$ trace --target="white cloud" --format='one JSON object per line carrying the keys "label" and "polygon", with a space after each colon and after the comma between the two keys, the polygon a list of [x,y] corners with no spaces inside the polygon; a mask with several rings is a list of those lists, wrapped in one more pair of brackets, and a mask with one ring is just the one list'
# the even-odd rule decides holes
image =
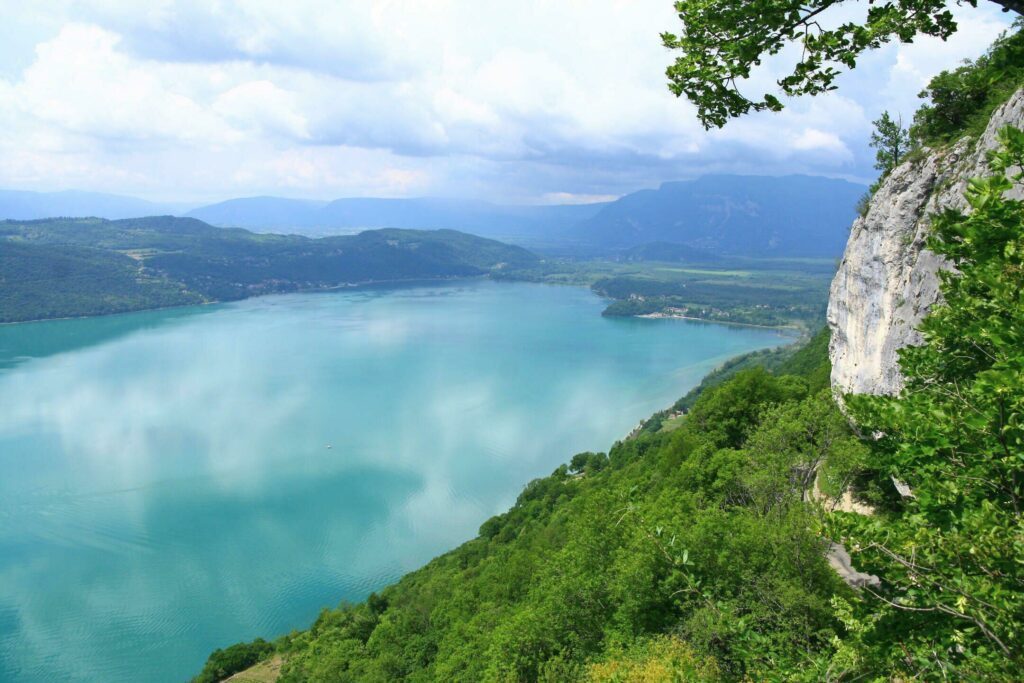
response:
{"label": "white cloud", "polygon": [[[982,50],[1006,24],[1006,17],[987,9],[955,8],[962,30],[948,42],[921,40],[864,56],[857,71],[842,78],[840,94],[794,102],[782,115],[756,115],[730,124],[725,130],[705,133],[693,117],[693,106],[668,94],[662,72],[673,57],[660,46],[658,32],[676,26],[671,4],[662,0],[568,0],[558,3],[532,0],[511,4],[387,0],[371,3],[163,0],[145,3],[64,0],[44,14],[28,6],[7,11],[0,37],[17,35],[12,25],[41,38],[0,43],[0,61],[13,66],[0,71],[0,185],[42,189],[77,187],[172,199],[216,199],[239,194],[272,193],[319,197],[430,193],[525,201],[557,196],[615,195],[670,179],[724,171],[766,173],[807,172],[852,176],[872,174],[864,143],[872,119],[884,108],[910,115],[916,105],[915,95],[930,75]],[[770,88],[786,63],[784,53],[755,75],[755,88]]]}
{"label": "white cloud", "polygon": [[[347,188],[347,194],[384,196],[393,197],[428,193],[432,189],[430,173],[409,166],[409,162],[393,156],[372,151],[340,147],[324,151],[308,147],[299,147],[281,150],[270,155],[260,150],[252,155],[255,159],[237,169],[230,179],[234,194],[267,194],[275,191],[286,195],[299,194],[311,187]],[[273,186],[267,186],[267,178],[272,179]]]}
{"label": "white cloud", "polygon": [[134,61],[118,51],[119,36],[96,26],[68,24],[54,39],[36,46],[36,61],[23,73],[21,81],[7,88],[15,105],[23,114],[73,133],[119,141],[153,138],[186,141],[207,141],[231,134],[207,108],[194,100],[176,83],[162,77],[161,68]]}
{"label": "white cloud", "polygon": [[837,135],[819,130],[814,128],[808,128],[799,134],[793,141],[793,147],[798,150],[805,151],[812,151],[819,150],[846,155],[850,154],[849,150]]}
{"label": "white cloud", "polygon": [[299,109],[294,94],[284,90],[267,80],[259,80],[241,84],[218,96],[212,105],[212,111],[220,116],[227,122],[240,129],[260,133],[281,134],[299,139],[306,139],[310,137],[307,120]]}
{"label": "white cloud", "polygon": [[564,192],[545,193],[542,197],[543,203],[550,204],[589,204],[614,201],[620,195],[608,194],[584,194]]}

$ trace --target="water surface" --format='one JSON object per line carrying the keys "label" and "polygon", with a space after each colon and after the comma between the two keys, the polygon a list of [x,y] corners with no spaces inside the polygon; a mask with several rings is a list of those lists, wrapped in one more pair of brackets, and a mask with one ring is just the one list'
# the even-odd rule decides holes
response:
{"label": "water surface", "polygon": [[227,305],[0,327],[0,681],[183,681],[198,670],[213,647],[308,626],[322,607],[363,597],[475,534],[482,520],[509,507],[527,480],[548,473],[578,450],[605,450],[644,417],[672,402],[726,357],[786,341],[773,331],[666,320],[602,319],[602,301],[584,289],[485,282],[268,297]]}

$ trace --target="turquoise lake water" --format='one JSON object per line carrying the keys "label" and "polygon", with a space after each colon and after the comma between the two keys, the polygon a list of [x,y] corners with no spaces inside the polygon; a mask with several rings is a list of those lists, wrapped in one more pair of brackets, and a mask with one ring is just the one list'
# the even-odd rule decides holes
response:
{"label": "turquoise lake water", "polygon": [[0,681],[183,681],[198,671],[211,649],[258,636],[271,637],[309,625],[322,607],[363,597],[472,536],[485,519],[508,508],[526,481],[549,473],[579,450],[605,450],[643,418],[673,402],[728,356],[789,341],[774,331],[671,320],[610,319],[599,316],[605,302],[582,288],[481,282],[268,297],[225,305],[0,327]]}

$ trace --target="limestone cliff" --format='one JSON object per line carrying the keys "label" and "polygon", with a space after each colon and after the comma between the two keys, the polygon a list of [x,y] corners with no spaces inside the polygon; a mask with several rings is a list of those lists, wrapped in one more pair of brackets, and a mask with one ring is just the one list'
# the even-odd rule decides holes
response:
{"label": "limestone cliff", "polygon": [[831,337],[832,385],[841,392],[884,394],[897,392],[903,387],[897,364],[898,349],[922,341],[915,328],[938,298],[938,271],[948,265],[924,247],[932,215],[948,207],[966,208],[963,194],[969,179],[987,173],[986,153],[997,146],[996,133],[1006,125],[1024,126],[1024,90],[1019,91],[994,113],[982,137],[964,140],[944,149],[930,150],[894,169],[874,195],[865,216],[854,221],[845,254],[831,287],[828,314]]}

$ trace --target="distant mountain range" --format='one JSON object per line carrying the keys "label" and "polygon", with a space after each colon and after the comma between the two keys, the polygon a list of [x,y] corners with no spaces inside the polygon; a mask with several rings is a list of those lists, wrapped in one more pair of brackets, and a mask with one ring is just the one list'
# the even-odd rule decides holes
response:
{"label": "distant mountain range", "polygon": [[829,178],[796,175],[783,177],[714,175],[691,181],[665,183],[658,189],[635,192],[605,206],[594,216],[572,227],[570,235],[580,242],[612,249],[625,249],[653,243],[671,243],[718,254],[754,256],[788,256],[827,257],[841,255],[846,242],[849,228],[856,215],[856,203],[866,190],[866,186]]}
{"label": "distant mountain range", "polygon": [[[266,196],[234,199],[193,209],[183,214],[216,226],[244,228],[260,232],[289,232],[312,236],[350,233],[372,228],[451,229],[535,246],[554,245],[584,249],[589,253],[628,253],[631,258],[657,259],[662,250],[676,261],[686,252],[721,255],[831,257],[841,255],[857,203],[867,187],[842,180],[798,175],[777,177],[759,176],[711,175],[689,181],[663,183],[658,189],[634,192],[612,202],[577,205],[524,206],[494,204],[481,201],[431,198],[404,199],[352,198],[329,201],[301,200]],[[59,216],[135,217],[158,214],[179,214],[180,208],[121,196],[78,192],[41,193],[0,191],[0,218],[26,219]]]}
{"label": "distant mountain range", "polygon": [[112,219],[132,218],[157,215],[175,215],[186,211],[189,207],[183,204],[157,203],[122,195],[77,191],[42,192],[7,190],[0,190],[0,219],[25,220],[58,217],[98,217]]}
{"label": "distant mountain range", "polygon": [[227,201],[191,210],[187,215],[218,226],[242,227],[260,231],[294,230],[309,235],[328,234],[344,231],[386,227],[417,229],[452,229],[492,237],[528,237],[532,238],[561,237],[573,226],[596,215],[606,204],[531,206],[501,205],[480,201],[433,198],[396,199],[380,198],[348,198],[325,202],[297,200],[272,197],[254,197]]}

